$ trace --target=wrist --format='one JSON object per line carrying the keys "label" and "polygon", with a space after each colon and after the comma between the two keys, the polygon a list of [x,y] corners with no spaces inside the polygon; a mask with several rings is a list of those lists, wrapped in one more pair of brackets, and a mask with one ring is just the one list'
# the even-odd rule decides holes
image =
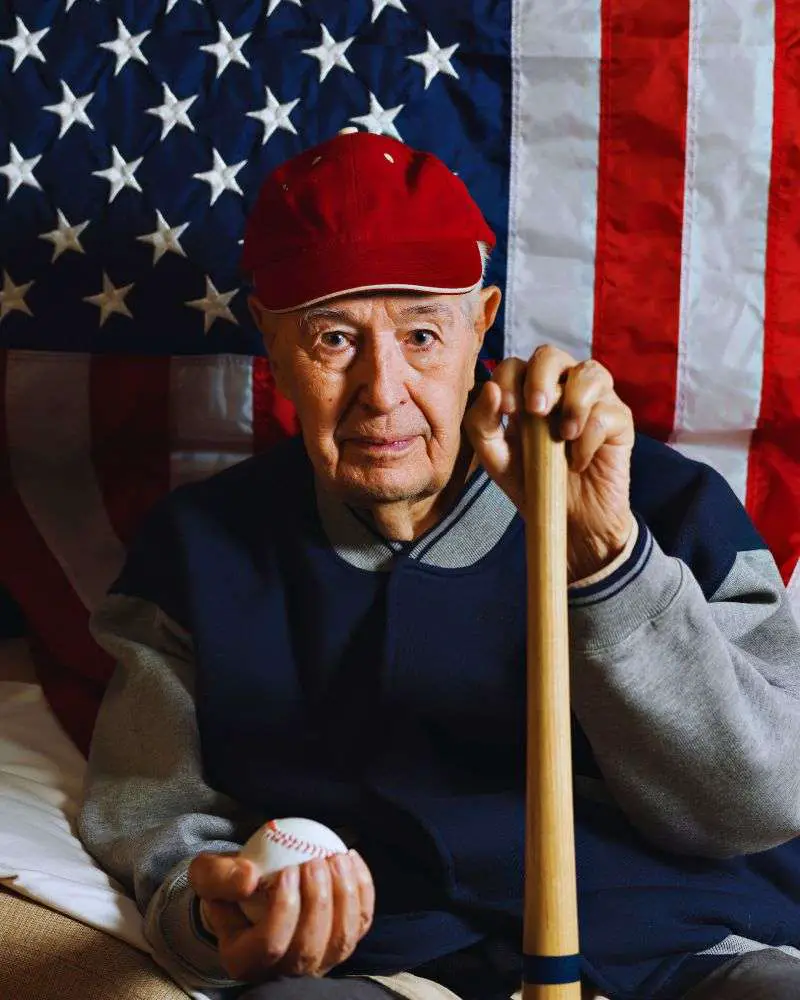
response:
{"label": "wrist", "polygon": [[579,531],[569,531],[567,554],[568,584],[572,585],[601,574],[619,559],[629,546],[636,524],[633,514],[629,512],[618,524],[608,526],[602,533],[590,533]]}

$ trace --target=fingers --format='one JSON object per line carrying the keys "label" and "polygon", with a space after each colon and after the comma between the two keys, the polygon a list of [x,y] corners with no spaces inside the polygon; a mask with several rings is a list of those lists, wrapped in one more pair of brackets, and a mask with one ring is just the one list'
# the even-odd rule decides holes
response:
{"label": "fingers", "polygon": [[189,880],[198,896],[203,900],[237,902],[247,898],[255,889],[258,882],[258,875],[254,866],[249,861],[230,855],[204,853],[197,856],[190,865],[188,871]]}
{"label": "fingers", "polygon": [[[368,868],[359,855],[352,851],[323,861],[313,861],[281,871],[267,886],[256,923],[251,923],[238,904],[253,899],[253,892],[261,890],[248,862],[240,869],[233,858],[212,855],[192,866],[192,882],[202,901],[204,918],[217,938],[221,962],[232,978],[251,982],[274,974],[320,976],[350,956],[372,923],[375,896],[373,882]],[[242,884],[250,891],[241,892]]]}
{"label": "fingers", "polygon": [[[519,365],[502,372],[501,379],[504,391],[514,391],[518,405],[528,412],[547,415],[556,411],[553,432],[568,442],[582,439],[591,417],[593,424],[591,431],[580,447],[572,450],[582,457],[576,463],[576,454],[572,456],[571,466],[577,471],[578,467],[585,468],[589,461],[583,461],[584,454],[591,458],[603,441],[597,439],[604,427],[606,442],[612,437],[612,427],[622,433],[623,428],[619,427],[620,418],[628,418],[625,429],[631,424],[629,411],[615,394],[613,377],[605,367],[593,359],[577,362],[568,353],[551,345],[538,347],[527,365],[517,359]],[[524,375],[520,371],[519,366],[524,367]],[[612,414],[611,409],[620,411]]]}
{"label": "fingers", "polygon": [[331,930],[326,950],[322,960],[322,969],[326,971],[341,963],[352,954],[361,936],[361,909],[358,878],[353,857],[349,854],[340,854],[328,859],[332,877],[333,915]]}
{"label": "fingers", "polygon": [[597,452],[602,446],[618,444],[627,445],[632,437],[632,421],[629,409],[614,397],[614,401],[602,401],[594,405],[584,420],[578,437],[571,440],[569,448],[569,466],[572,471],[580,473],[587,469]]}
{"label": "fingers", "polygon": [[375,902],[375,890],[371,874],[366,864],[356,851],[351,850],[350,854],[353,860],[358,886],[360,923],[359,924],[359,940],[366,934],[372,924]]}
{"label": "fingers", "polygon": [[[527,412],[542,415],[550,414],[564,394],[562,388],[568,373],[581,366],[570,354],[552,345],[542,345],[536,349],[526,367],[526,374],[524,384],[524,407]],[[605,372],[604,368],[595,362],[584,362],[583,366],[593,365]]]}
{"label": "fingers", "polygon": [[[602,400],[617,399],[613,391],[613,380],[609,372],[596,361],[588,360],[573,366],[566,374],[560,406],[560,417],[557,432],[566,440],[572,440],[582,435],[594,407]],[[537,383],[539,373],[533,368],[529,374],[529,379]]]}
{"label": "fingers", "polygon": [[523,405],[523,396],[528,364],[517,357],[510,357],[499,363],[493,372],[491,381],[484,386],[484,390],[490,386],[495,385],[500,388],[500,396],[497,401],[498,409],[501,415],[509,415],[520,411]]}
{"label": "fingers", "polygon": [[274,970],[285,959],[296,933],[301,912],[300,874],[297,865],[282,870],[269,886],[269,905],[265,907],[260,921],[254,927],[247,922],[247,927],[237,931],[230,925],[231,935],[219,941],[220,958],[232,978],[250,981],[262,978]]}
{"label": "fingers", "polygon": [[281,972],[292,975],[320,976],[323,970],[323,962],[331,936],[333,925],[333,889],[330,869],[326,861],[318,859],[306,863],[300,866],[301,911],[295,934],[280,967]]}
{"label": "fingers", "polygon": [[243,931],[249,929],[251,925],[238,904],[234,903],[202,900],[202,906],[203,918],[211,931],[217,938],[220,945],[225,945]]}
{"label": "fingers", "polygon": [[[520,485],[512,474],[520,458],[520,443],[516,423],[521,397],[521,387],[525,371],[524,363],[516,359],[509,359],[498,366],[491,381],[485,384],[478,398],[464,417],[464,428],[478,458],[489,475],[502,484],[513,501],[519,505],[522,498],[518,494]],[[504,426],[504,417],[508,417],[508,427]]]}
{"label": "fingers", "polygon": [[326,861],[315,861],[301,866],[302,911],[295,936],[284,959],[279,963],[279,969],[283,974],[320,976],[347,959],[353,952],[371,923],[374,905],[374,889],[370,873],[363,861],[355,852],[332,856]]}

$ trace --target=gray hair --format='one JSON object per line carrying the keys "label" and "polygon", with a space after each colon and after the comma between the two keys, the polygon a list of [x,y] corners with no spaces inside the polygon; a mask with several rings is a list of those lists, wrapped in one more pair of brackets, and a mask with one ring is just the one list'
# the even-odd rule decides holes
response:
{"label": "gray hair", "polygon": [[480,280],[473,289],[463,295],[461,301],[461,305],[466,318],[471,321],[475,318],[480,302],[480,293],[485,283],[486,275],[491,254],[490,247],[483,241],[478,241],[477,245],[480,253],[482,264],[482,271]]}

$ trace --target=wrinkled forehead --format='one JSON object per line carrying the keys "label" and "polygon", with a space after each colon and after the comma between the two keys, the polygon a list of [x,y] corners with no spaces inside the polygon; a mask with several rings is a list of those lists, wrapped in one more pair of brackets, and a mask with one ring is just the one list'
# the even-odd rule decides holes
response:
{"label": "wrinkled forehead", "polygon": [[334,323],[342,323],[354,326],[365,326],[386,322],[398,325],[406,325],[418,321],[426,321],[443,325],[463,322],[462,296],[399,291],[393,290],[382,293],[372,291],[335,297],[318,304],[290,314],[298,328],[314,327]]}

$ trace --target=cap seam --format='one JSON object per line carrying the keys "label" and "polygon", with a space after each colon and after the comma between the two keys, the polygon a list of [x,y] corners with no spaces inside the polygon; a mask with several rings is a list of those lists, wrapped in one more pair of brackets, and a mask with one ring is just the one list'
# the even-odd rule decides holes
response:
{"label": "cap seam", "polygon": [[360,195],[357,175],[354,146],[349,144],[350,167],[353,196],[354,208],[358,218],[362,217],[362,206],[360,200]]}
{"label": "cap seam", "polygon": [[478,280],[467,286],[452,288],[448,287],[406,284],[394,282],[371,284],[347,288],[324,294],[313,299],[305,300],[299,303],[279,308],[275,308],[262,300],[262,305],[270,312],[277,314],[286,313],[335,298],[364,291],[377,290],[417,291],[444,294],[464,294],[478,287]]}

